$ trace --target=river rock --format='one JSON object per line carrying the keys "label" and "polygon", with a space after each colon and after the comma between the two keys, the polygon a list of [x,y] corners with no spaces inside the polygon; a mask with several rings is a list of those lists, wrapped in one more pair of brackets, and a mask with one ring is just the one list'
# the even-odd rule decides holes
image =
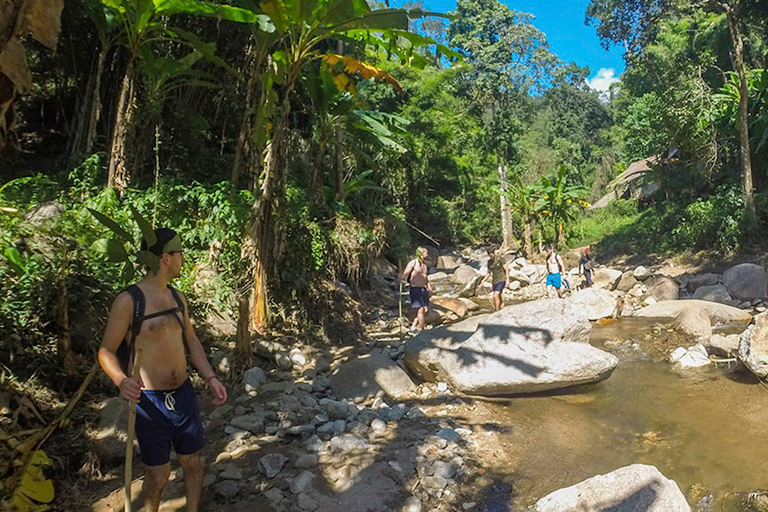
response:
{"label": "river rock", "polygon": [[615,289],[622,276],[622,271],[601,267],[594,270],[592,278],[593,278],[594,287],[599,288],[603,288],[611,291]]}
{"label": "river rock", "polygon": [[437,248],[428,245],[424,246],[427,250],[428,254],[424,262],[429,268],[436,267],[439,256],[439,252]]}
{"label": "river rock", "polygon": [[521,285],[526,286],[531,284],[532,280],[530,276],[520,270],[510,269],[509,272],[510,281],[518,281]]}
{"label": "river rock", "polygon": [[373,259],[369,261],[368,271],[374,274],[390,275],[394,275],[398,273],[397,267],[386,259],[382,257],[378,257]]}
{"label": "river rock", "polygon": [[312,481],[316,476],[310,471],[304,470],[297,476],[291,481],[290,487],[290,491],[294,494],[300,494],[306,492],[311,489]]}
{"label": "river rock", "polygon": [[727,335],[717,334],[713,334],[709,339],[703,342],[709,353],[717,356],[726,357],[731,357],[738,356],[740,340],[740,335],[736,334]]}
{"label": "river rock", "polygon": [[681,277],[681,286],[684,286],[688,292],[693,293],[699,288],[703,286],[710,286],[718,284],[720,281],[720,275],[712,273],[706,273],[704,274],[688,275]]}
{"label": "river rock", "polygon": [[568,299],[572,304],[592,321],[607,317],[612,316],[616,308],[616,298],[614,294],[608,290],[597,288],[587,288],[573,293]]}
{"label": "river rock", "polygon": [[477,270],[467,264],[463,264],[454,270],[452,277],[453,282],[460,285],[465,285],[472,282],[475,277],[479,275]]}
{"label": "river rock", "polygon": [[677,363],[682,369],[694,368],[704,366],[711,364],[711,360],[709,359],[707,350],[702,344],[698,344],[687,349],[683,347],[680,347],[673,351],[669,358],[671,363]]}
{"label": "river rock", "polygon": [[761,378],[768,378],[768,313],[762,313],[755,316],[752,322],[745,331],[741,334],[739,348],[739,359],[756,375]]}
{"label": "river rock", "polygon": [[623,273],[615,289],[621,292],[627,292],[631,290],[639,281],[634,277],[633,273],[628,271]]}
{"label": "river rock", "polygon": [[341,364],[330,378],[330,385],[333,392],[338,398],[351,400],[374,396],[383,391],[391,398],[399,399],[416,391],[416,386],[406,372],[388,356],[380,351],[376,350],[368,354]]}
{"label": "river rock", "polygon": [[644,281],[653,276],[653,273],[643,266],[637,266],[632,273],[632,274],[635,279],[639,281]]}
{"label": "river rock", "polygon": [[474,278],[469,282],[459,291],[458,296],[461,298],[465,298],[474,297],[476,294],[476,290],[478,285],[483,278],[480,274],[476,274]]}
{"label": "river rock", "polygon": [[707,285],[698,287],[693,294],[693,299],[704,300],[725,304],[731,301],[732,298],[725,286],[721,284],[715,284],[713,285]]}
{"label": "river rock", "polygon": [[431,303],[453,313],[460,319],[466,317],[467,313],[466,307],[462,301],[457,298],[447,297],[433,297],[429,299]]}
{"label": "river rock", "polygon": [[679,296],[679,284],[673,279],[663,275],[656,275],[643,282],[647,290],[647,294],[654,297],[658,301],[678,300]]}
{"label": "river rock", "polygon": [[507,307],[490,315],[474,317],[450,326],[423,332],[406,343],[405,360],[408,367],[425,380],[432,382],[446,382],[462,393],[482,395],[501,395],[533,392],[601,381],[610,376],[618,361],[616,357],[593,347],[587,343],[591,326],[587,318],[569,301],[556,299],[534,301]]}
{"label": "river rock", "polygon": [[256,390],[264,384],[266,380],[266,376],[263,370],[260,367],[256,366],[246,371],[243,375],[243,380],[245,392],[248,393]]}
{"label": "river rock", "polygon": [[634,464],[603,475],[598,475],[575,485],[554,492],[539,500],[534,507],[535,512],[690,512],[690,507],[675,481],[666,478],[654,465]]}
{"label": "river rock", "polygon": [[707,301],[695,300],[674,300],[672,301],[661,301],[643,308],[636,312],[634,316],[648,317],[672,320],[685,308],[694,307],[704,310],[709,317],[712,324],[721,323],[725,324],[730,323],[734,323],[747,322],[751,320],[751,315],[740,309],[722,304]]}
{"label": "river rock", "polygon": [[711,322],[709,316],[704,310],[696,307],[690,307],[684,309],[678,314],[673,323],[673,328],[681,334],[695,338],[708,338],[712,335]]}
{"label": "river rock", "polygon": [[762,266],[749,263],[743,263],[735,266],[727,270],[723,275],[723,283],[730,293],[733,298],[743,300],[762,299],[768,297],[767,290],[768,283],[765,270]]}
{"label": "river rock", "polygon": [[453,269],[465,264],[465,260],[461,255],[450,253],[439,256],[437,260],[437,268],[446,269]]}

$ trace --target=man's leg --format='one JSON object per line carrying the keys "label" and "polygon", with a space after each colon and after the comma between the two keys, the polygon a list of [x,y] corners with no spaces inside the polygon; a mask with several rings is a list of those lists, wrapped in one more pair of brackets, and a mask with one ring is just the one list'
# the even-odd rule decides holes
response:
{"label": "man's leg", "polygon": [[418,309],[417,317],[418,323],[418,329],[420,330],[424,330],[425,326],[425,321],[426,313],[428,309],[429,308],[425,306]]}
{"label": "man's leg", "polygon": [[183,470],[186,499],[186,512],[198,512],[200,507],[203,479],[203,473],[200,452],[189,455],[178,455],[179,462]]}
{"label": "man's leg", "polygon": [[501,292],[494,292],[493,296],[494,300],[494,309],[497,311],[501,309],[502,305]]}
{"label": "man's leg", "polygon": [[170,474],[170,463],[157,466],[145,466],[144,481],[142,489],[142,493],[146,512],[158,512],[162,492]]}

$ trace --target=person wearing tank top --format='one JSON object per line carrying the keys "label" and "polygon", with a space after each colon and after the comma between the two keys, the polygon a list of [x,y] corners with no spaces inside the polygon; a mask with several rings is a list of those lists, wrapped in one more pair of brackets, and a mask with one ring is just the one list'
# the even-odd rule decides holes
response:
{"label": "person wearing tank top", "polygon": [[429,298],[432,293],[432,289],[428,279],[428,267],[425,262],[428,256],[428,250],[424,247],[418,247],[414,258],[408,263],[403,271],[398,277],[402,280],[406,280],[410,286],[409,292],[411,303],[411,309],[416,309],[416,315],[409,331],[412,335],[422,331],[425,327],[425,320],[429,307]]}
{"label": "person wearing tank top", "polygon": [[545,247],[546,256],[547,278],[546,284],[547,288],[553,285],[558,295],[561,299],[563,295],[562,286],[562,273],[565,269],[562,259],[553,249],[551,245],[547,244]]}

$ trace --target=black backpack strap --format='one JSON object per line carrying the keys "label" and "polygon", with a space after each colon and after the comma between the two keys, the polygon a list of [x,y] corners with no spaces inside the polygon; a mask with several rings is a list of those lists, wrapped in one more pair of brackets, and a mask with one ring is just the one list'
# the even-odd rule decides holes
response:
{"label": "black backpack strap", "polygon": [[179,292],[169,284],[168,287],[172,294],[178,306],[178,310],[182,315],[181,319],[175,312],[171,315],[176,319],[180,326],[182,331],[182,339],[185,347],[188,351],[188,345],[185,330],[185,326],[183,320],[185,308],[184,303]]}
{"label": "black backpack strap", "polygon": [[124,290],[132,297],[133,303],[133,311],[131,323],[131,333],[127,348],[128,352],[124,369],[127,370],[133,363],[135,355],[135,350],[134,343],[137,336],[141,329],[143,320],[146,302],[144,294],[140,288],[134,284]]}

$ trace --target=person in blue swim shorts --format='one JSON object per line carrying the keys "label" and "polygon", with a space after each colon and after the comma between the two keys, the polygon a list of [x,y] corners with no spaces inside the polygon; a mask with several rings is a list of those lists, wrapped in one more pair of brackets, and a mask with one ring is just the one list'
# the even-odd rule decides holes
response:
{"label": "person in blue swim shorts", "polygon": [[545,244],[547,276],[546,285],[549,290],[550,286],[554,287],[559,297],[562,298],[563,294],[562,285],[562,273],[564,273],[565,269],[562,259],[553,249],[550,244]]}
{"label": "person in blue swim shorts", "polygon": [[[158,271],[148,270],[144,278],[118,295],[113,304],[98,355],[102,369],[119,389],[121,397],[137,404],[136,435],[145,469],[142,496],[146,512],[158,512],[163,489],[170,475],[170,455],[173,448],[184,472],[186,512],[199,512],[202,493],[203,473],[200,452],[206,443],[197,396],[187,373],[187,358],[202,376],[213,395],[213,404],[220,405],[227,400],[227,391],[216,375],[190,322],[186,300],[179,292],[169,286],[170,282],[179,276],[184,259],[180,237],[174,230],[163,228],[155,230],[156,243],[148,248],[145,241],[141,246],[159,258]],[[133,357],[125,367],[117,354],[125,346],[130,354],[141,353],[140,376],[132,378]]]}

